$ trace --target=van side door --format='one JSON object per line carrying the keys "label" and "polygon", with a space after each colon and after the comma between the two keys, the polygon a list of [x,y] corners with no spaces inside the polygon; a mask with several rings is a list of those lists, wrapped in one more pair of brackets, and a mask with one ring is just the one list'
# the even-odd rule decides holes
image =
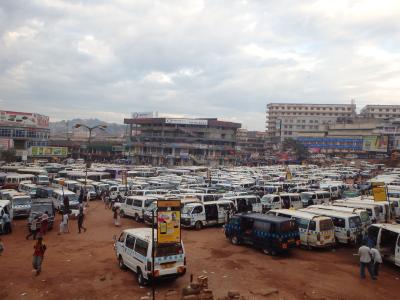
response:
{"label": "van side door", "polygon": [[125,265],[130,268],[133,269],[134,267],[134,251],[133,251],[136,238],[134,236],[127,234],[125,241],[124,245],[123,243],[123,248],[121,252],[122,257]]}
{"label": "van side door", "polygon": [[208,205],[204,205],[205,209],[205,219],[207,224],[210,225],[217,224],[218,222],[218,208],[216,204],[212,204]]}

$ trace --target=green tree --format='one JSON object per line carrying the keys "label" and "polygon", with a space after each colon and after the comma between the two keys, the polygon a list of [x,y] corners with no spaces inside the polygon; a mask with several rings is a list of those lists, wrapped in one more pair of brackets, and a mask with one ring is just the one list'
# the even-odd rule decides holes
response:
{"label": "green tree", "polygon": [[309,155],[309,151],[308,150],[303,144],[296,140],[291,138],[287,138],[289,139],[285,139],[283,143],[283,150],[286,151],[292,151],[296,155],[298,160],[303,160],[307,159]]}
{"label": "green tree", "polygon": [[11,150],[4,150],[0,152],[0,154],[1,160],[2,160],[8,163],[11,162],[15,162],[16,160],[16,151],[13,149],[9,149]]}

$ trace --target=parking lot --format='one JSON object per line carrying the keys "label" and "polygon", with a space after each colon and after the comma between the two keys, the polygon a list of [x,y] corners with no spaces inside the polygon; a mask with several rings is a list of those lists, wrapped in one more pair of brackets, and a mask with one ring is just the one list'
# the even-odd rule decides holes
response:
{"label": "parking lot", "polygon": [[[333,250],[316,250],[296,249],[286,256],[272,257],[250,247],[232,245],[225,238],[221,226],[198,231],[183,230],[183,239],[187,253],[188,273],[175,281],[160,282],[156,287],[158,297],[170,289],[178,289],[188,285],[190,274],[208,276],[210,285],[216,296],[224,296],[228,290],[237,290],[253,299],[263,299],[259,294],[267,290],[278,289],[280,299],[397,299],[400,274],[399,269],[385,263],[377,281],[358,279],[358,257],[353,256],[354,249],[345,247]],[[113,225],[112,213],[99,201],[90,202],[86,219],[87,233],[78,234],[76,220],[70,220],[70,234],[57,235],[60,217],[57,216],[54,229],[46,235],[44,240],[48,247],[43,264],[43,273],[35,278],[31,264],[34,242],[25,240],[26,230],[26,220],[14,220],[14,233],[2,236],[6,250],[0,258],[1,267],[0,278],[0,299],[137,299],[151,291],[148,287],[143,289],[137,285],[134,274],[129,271],[121,271],[118,267],[113,248],[113,235],[118,235],[122,229]],[[123,218],[121,228],[129,228],[146,226],[131,219]]]}

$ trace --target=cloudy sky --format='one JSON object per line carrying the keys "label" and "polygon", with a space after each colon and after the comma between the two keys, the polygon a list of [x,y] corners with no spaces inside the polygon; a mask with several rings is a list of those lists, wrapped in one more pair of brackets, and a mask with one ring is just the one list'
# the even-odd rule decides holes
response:
{"label": "cloudy sky", "polygon": [[265,122],[265,105],[269,102],[349,103],[353,97],[359,107],[368,104],[400,104],[400,0],[374,0],[356,1],[329,0],[311,1],[301,0],[259,1],[209,0],[88,0],[84,1],[70,0],[0,0],[0,108],[8,110],[33,111],[47,114],[54,120],[96,117],[106,121],[122,122],[123,118],[136,111],[157,111],[162,114],[178,116],[215,117],[242,123],[245,128],[263,130]]}

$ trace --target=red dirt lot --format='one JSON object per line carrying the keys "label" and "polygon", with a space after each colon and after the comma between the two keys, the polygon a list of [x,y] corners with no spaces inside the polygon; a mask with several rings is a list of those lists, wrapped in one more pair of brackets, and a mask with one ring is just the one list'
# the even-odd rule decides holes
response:
{"label": "red dirt lot", "polygon": [[[187,255],[188,271],[185,276],[174,281],[160,282],[157,286],[157,298],[170,289],[177,289],[188,285],[190,274],[208,276],[210,288],[214,290],[214,296],[224,297],[228,290],[237,290],[251,299],[266,299],[256,294],[267,289],[277,289],[280,293],[274,298],[287,299],[398,299],[400,290],[400,269],[387,264],[384,265],[378,281],[373,281],[368,277],[364,280],[359,279],[357,258],[351,254],[357,251],[349,248],[340,248],[335,251],[298,249],[283,257],[270,257],[250,247],[231,245],[225,238],[221,227],[203,229],[202,231],[182,230]],[[78,234],[76,220],[70,220],[70,234],[57,235],[60,219],[58,215],[54,228],[44,239],[47,249],[42,267],[42,273],[39,277],[34,276],[31,265],[34,242],[25,240],[26,230],[26,220],[14,220],[12,235],[1,236],[6,249],[0,259],[0,299],[138,299],[150,292],[149,288],[142,288],[137,285],[134,272],[119,270],[114,252],[112,236],[120,234],[121,228],[114,227],[111,210],[105,209],[101,202],[91,202],[85,222],[88,229],[86,233]],[[122,228],[144,227],[131,219],[122,219]]]}

